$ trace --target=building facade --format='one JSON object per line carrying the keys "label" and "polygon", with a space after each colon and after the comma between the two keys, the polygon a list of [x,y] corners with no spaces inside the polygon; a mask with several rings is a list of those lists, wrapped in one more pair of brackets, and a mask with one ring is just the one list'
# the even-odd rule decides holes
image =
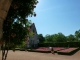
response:
{"label": "building facade", "polygon": [[34,22],[30,27],[30,31],[32,31],[34,33],[33,36],[28,36],[27,39],[27,47],[34,47],[34,48],[38,46],[39,41],[37,32]]}

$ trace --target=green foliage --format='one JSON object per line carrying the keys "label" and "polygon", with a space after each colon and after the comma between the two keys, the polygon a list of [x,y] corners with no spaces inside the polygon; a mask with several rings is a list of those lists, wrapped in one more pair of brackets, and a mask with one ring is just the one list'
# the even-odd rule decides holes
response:
{"label": "green foliage", "polygon": [[40,43],[44,43],[45,39],[42,34],[38,34],[39,42]]}
{"label": "green foliage", "polygon": [[60,33],[49,35],[48,33],[45,37],[45,43],[58,42],[75,42],[80,41],[80,30],[79,30],[75,32],[75,35],[69,34],[71,35],[65,36],[64,34]]}
{"label": "green foliage", "polygon": [[29,37],[30,35],[31,37],[34,35],[33,31],[30,31],[29,33]]}
{"label": "green foliage", "polygon": [[76,31],[75,32],[76,40],[79,41],[80,39],[80,30]]}
{"label": "green foliage", "polygon": [[56,47],[67,47],[65,48],[72,47],[80,47],[80,42],[57,42],[55,43],[39,43],[39,47],[51,47],[49,46]]}
{"label": "green foliage", "polygon": [[49,42],[53,42],[51,34],[50,36],[48,33],[45,37],[45,43],[47,42],[51,43]]}
{"label": "green foliage", "polygon": [[59,34],[48,35],[48,33],[45,37],[45,41],[46,43],[59,42],[66,42],[66,38],[65,35],[61,34],[63,33],[57,33]]}
{"label": "green foliage", "polygon": [[39,2],[36,0],[13,0],[11,5],[7,16],[4,22],[3,27],[3,40],[1,41],[3,41],[11,47],[13,47],[13,51],[15,47],[24,43],[22,42],[26,40],[26,36],[29,35],[33,36],[32,35],[32,32],[28,30],[29,25],[30,27],[31,21],[28,21],[27,17],[28,19],[29,16],[33,17],[31,16],[36,16],[35,12],[34,11],[35,6],[36,8],[36,4]]}
{"label": "green foliage", "polygon": [[66,42],[66,38],[64,34],[60,33],[58,33],[58,37],[57,42]]}
{"label": "green foliage", "polygon": [[20,48],[24,48],[26,44],[25,40],[24,42],[23,40],[22,44],[21,44],[18,46],[16,47]]}
{"label": "green foliage", "polygon": [[65,36],[65,35],[61,33],[49,35],[48,33],[45,37],[45,43],[39,43],[39,46],[44,47],[42,46],[47,47],[51,46],[60,47],[79,47],[80,45],[80,30],[79,30],[75,32],[75,35],[69,34],[71,35]]}
{"label": "green foliage", "polygon": [[74,35],[71,34],[65,38],[67,38],[67,41],[72,42],[76,41],[76,39]]}
{"label": "green foliage", "polygon": [[14,18],[20,18],[18,17],[24,18],[29,16],[30,14],[30,16],[34,15],[35,16],[34,8],[36,8],[36,4],[39,2],[36,0],[13,0],[9,11],[8,15],[13,17]]}

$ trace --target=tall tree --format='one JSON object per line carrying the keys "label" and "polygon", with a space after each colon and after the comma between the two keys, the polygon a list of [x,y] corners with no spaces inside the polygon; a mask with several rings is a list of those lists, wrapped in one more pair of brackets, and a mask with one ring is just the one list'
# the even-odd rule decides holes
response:
{"label": "tall tree", "polygon": [[53,34],[53,41],[56,42],[66,42],[66,38],[64,34],[60,33],[56,34]]}
{"label": "tall tree", "polygon": [[67,41],[72,42],[74,42],[76,39],[74,35],[70,34],[71,35],[67,36]]}
{"label": "tall tree", "polygon": [[[9,11],[5,20],[3,24],[3,37],[1,41],[2,45],[2,60],[6,60],[7,55],[9,47],[15,47],[13,49],[17,46],[21,44],[22,42],[26,40],[25,37],[25,36],[29,34],[30,31],[28,29],[29,25],[27,25],[28,19],[25,19],[30,16],[33,17],[31,16],[36,16],[35,12],[34,11],[35,6],[36,8],[36,4],[39,2],[36,0],[13,0],[10,6]],[[6,54],[5,52],[5,48],[7,47],[6,51],[7,50]],[[7,3],[8,0],[7,1],[5,0],[3,1],[6,1]]]}
{"label": "tall tree", "polygon": [[58,33],[58,37],[57,42],[66,42],[66,38],[64,34],[60,33]]}
{"label": "tall tree", "polygon": [[45,39],[42,34],[38,34],[39,42],[40,43],[44,43]]}
{"label": "tall tree", "polygon": [[56,34],[52,34],[52,35],[47,34],[45,37],[45,41],[48,42],[66,42],[66,38],[64,34],[60,33]]}
{"label": "tall tree", "polygon": [[80,30],[76,31],[75,32],[76,39],[77,41],[80,40]]}
{"label": "tall tree", "polygon": [[47,34],[45,37],[45,41],[46,43],[50,43],[53,42],[52,37],[51,35]]}
{"label": "tall tree", "polygon": [[52,40],[53,42],[57,42],[58,38],[58,35],[57,34],[53,34],[52,36],[51,34]]}

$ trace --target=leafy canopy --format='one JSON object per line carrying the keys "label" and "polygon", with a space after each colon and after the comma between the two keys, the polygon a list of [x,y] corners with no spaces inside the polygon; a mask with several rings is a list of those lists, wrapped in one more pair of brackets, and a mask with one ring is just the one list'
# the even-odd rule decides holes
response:
{"label": "leafy canopy", "polygon": [[34,8],[36,8],[36,4],[39,2],[36,0],[13,0],[11,5],[7,16],[4,22],[3,27],[3,40],[2,40],[5,44],[9,44],[11,46],[16,47],[16,46],[21,44],[22,42],[26,40],[26,35],[28,35],[30,31],[28,30],[29,24],[31,24],[29,20],[27,19],[29,16],[33,17],[31,16],[36,16],[36,13],[34,12]]}

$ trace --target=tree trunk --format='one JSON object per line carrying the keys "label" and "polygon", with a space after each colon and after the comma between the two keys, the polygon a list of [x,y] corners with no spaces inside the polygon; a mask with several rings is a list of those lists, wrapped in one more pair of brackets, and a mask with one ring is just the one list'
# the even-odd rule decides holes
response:
{"label": "tree trunk", "polygon": [[[5,45],[2,45],[2,60],[6,60],[8,54],[9,46],[8,47],[6,43]],[[7,50],[6,48],[7,46]]]}

